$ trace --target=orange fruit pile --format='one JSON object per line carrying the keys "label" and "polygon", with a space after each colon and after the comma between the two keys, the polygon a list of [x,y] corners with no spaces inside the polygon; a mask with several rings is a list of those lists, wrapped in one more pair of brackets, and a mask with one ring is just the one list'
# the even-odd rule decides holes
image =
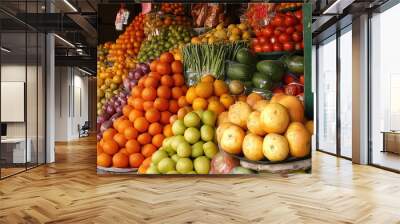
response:
{"label": "orange fruit pile", "polygon": [[150,72],[139,80],[137,85],[132,89],[131,94],[128,98],[128,103],[123,109],[123,116],[116,119],[113,123],[113,127],[106,130],[103,134],[103,139],[99,142],[97,152],[98,150],[97,165],[107,167],[128,168],[126,167],[139,168],[144,163],[144,167],[140,170],[145,170],[150,163],[143,162],[148,158],[161,146],[165,137],[172,136],[172,125],[169,123],[177,119],[176,115],[181,108],[188,105],[185,96],[187,89],[185,85],[183,73],[183,66],[181,61],[174,60],[173,54],[167,52],[162,54],[159,59],[152,62],[150,66]]}

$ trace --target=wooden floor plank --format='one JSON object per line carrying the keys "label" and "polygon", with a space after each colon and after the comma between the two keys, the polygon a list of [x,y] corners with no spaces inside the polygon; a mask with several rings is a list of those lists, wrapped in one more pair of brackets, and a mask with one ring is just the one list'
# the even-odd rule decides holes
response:
{"label": "wooden floor plank", "polygon": [[40,167],[0,181],[0,223],[165,223],[386,223],[400,223],[400,175],[368,166],[355,165],[348,161],[318,152],[313,154],[313,174],[292,174],[287,177],[265,174],[258,176],[211,178],[204,177],[152,178],[129,176],[97,176],[95,166],[96,154],[94,138],[86,138],[67,144],[57,144],[56,163]]}

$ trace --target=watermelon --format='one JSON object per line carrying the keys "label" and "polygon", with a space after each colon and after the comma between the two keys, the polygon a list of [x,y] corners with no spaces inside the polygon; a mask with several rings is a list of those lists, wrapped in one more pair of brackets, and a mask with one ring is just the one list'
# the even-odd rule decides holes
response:
{"label": "watermelon", "polygon": [[273,60],[263,60],[259,62],[258,62],[256,66],[258,71],[266,75],[270,76],[271,80],[275,82],[281,81],[284,75],[285,71],[284,65],[282,62]]}

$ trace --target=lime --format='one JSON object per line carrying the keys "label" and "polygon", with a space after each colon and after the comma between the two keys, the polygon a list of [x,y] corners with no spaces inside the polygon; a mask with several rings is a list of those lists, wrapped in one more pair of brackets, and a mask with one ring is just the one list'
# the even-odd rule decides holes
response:
{"label": "lime", "polygon": [[218,153],[218,149],[217,145],[213,142],[211,141],[207,141],[209,142],[204,143],[203,148],[205,156],[206,156],[211,159],[212,159],[214,155]]}
{"label": "lime", "polygon": [[193,165],[192,160],[191,160],[188,158],[180,158],[177,163],[176,165],[176,169],[179,173],[184,174],[186,174],[192,171],[193,171]]}
{"label": "lime", "polygon": [[204,156],[200,156],[194,160],[194,167],[195,171],[199,174],[208,174],[210,169],[210,159]]}
{"label": "lime", "polygon": [[213,127],[209,125],[203,125],[200,130],[201,134],[201,139],[204,141],[211,141],[214,137],[215,131]]}
{"label": "lime", "polygon": [[217,119],[217,115],[212,111],[211,110],[207,110],[203,112],[202,115],[201,119],[203,123],[211,126],[215,126],[215,123]]}
{"label": "lime", "polygon": [[172,127],[172,131],[174,135],[183,135],[186,128],[183,121],[181,120],[177,120],[173,123]]}
{"label": "lime", "polygon": [[194,112],[190,112],[184,116],[184,125],[187,127],[198,127],[200,124],[200,119],[199,115],[198,115]]}
{"label": "lime", "polygon": [[187,129],[186,128],[184,135],[184,139],[188,142],[192,144],[193,144],[199,141],[200,137],[200,131],[198,129],[191,127]]}
{"label": "lime", "polygon": [[183,142],[179,144],[177,148],[177,155],[180,157],[189,157],[192,153],[191,145],[190,144],[186,142]]}

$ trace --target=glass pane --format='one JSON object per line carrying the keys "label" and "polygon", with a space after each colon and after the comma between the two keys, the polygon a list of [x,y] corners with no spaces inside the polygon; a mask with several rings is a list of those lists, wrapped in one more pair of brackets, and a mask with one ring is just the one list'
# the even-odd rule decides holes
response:
{"label": "glass pane", "polygon": [[318,106],[318,146],[320,150],[326,151],[332,153],[336,153],[336,37],[332,37],[331,40],[319,46],[318,51]]}
{"label": "glass pane", "polygon": [[374,15],[371,20],[372,30],[372,69],[371,86],[372,90],[371,109],[371,118],[372,124],[371,128],[372,138],[372,163],[400,171],[400,102],[398,98],[400,94],[400,72],[398,56],[398,52],[400,52],[400,46],[398,43],[398,31],[393,29],[400,20],[400,3],[392,8],[380,14]]}
{"label": "glass pane", "polygon": [[340,134],[341,146],[340,144],[341,155],[350,158],[352,157],[352,32],[350,27],[349,31],[341,35],[340,40],[340,104],[340,123],[341,130]]}
{"label": "glass pane", "polygon": [[45,61],[46,57],[45,48],[45,34],[40,33],[38,37],[39,41],[38,42],[38,57],[39,61],[38,66],[38,75],[37,79],[38,85],[38,106],[37,104],[38,110],[38,118],[37,116],[38,122],[38,144],[37,142],[38,150],[38,164],[42,164],[45,163],[45,152],[46,154],[45,147]]}
{"label": "glass pane", "polygon": [[[25,170],[26,162],[31,162],[31,153],[29,145],[26,144],[25,102],[26,78],[27,71],[26,60],[26,33],[24,32],[1,33],[1,46],[9,50],[7,51],[2,50],[1,65],[1,111],[2,135],[1,143],[2,171],[2,177],[8,176]],[[27,147],[29,151],[25,151]]]}

